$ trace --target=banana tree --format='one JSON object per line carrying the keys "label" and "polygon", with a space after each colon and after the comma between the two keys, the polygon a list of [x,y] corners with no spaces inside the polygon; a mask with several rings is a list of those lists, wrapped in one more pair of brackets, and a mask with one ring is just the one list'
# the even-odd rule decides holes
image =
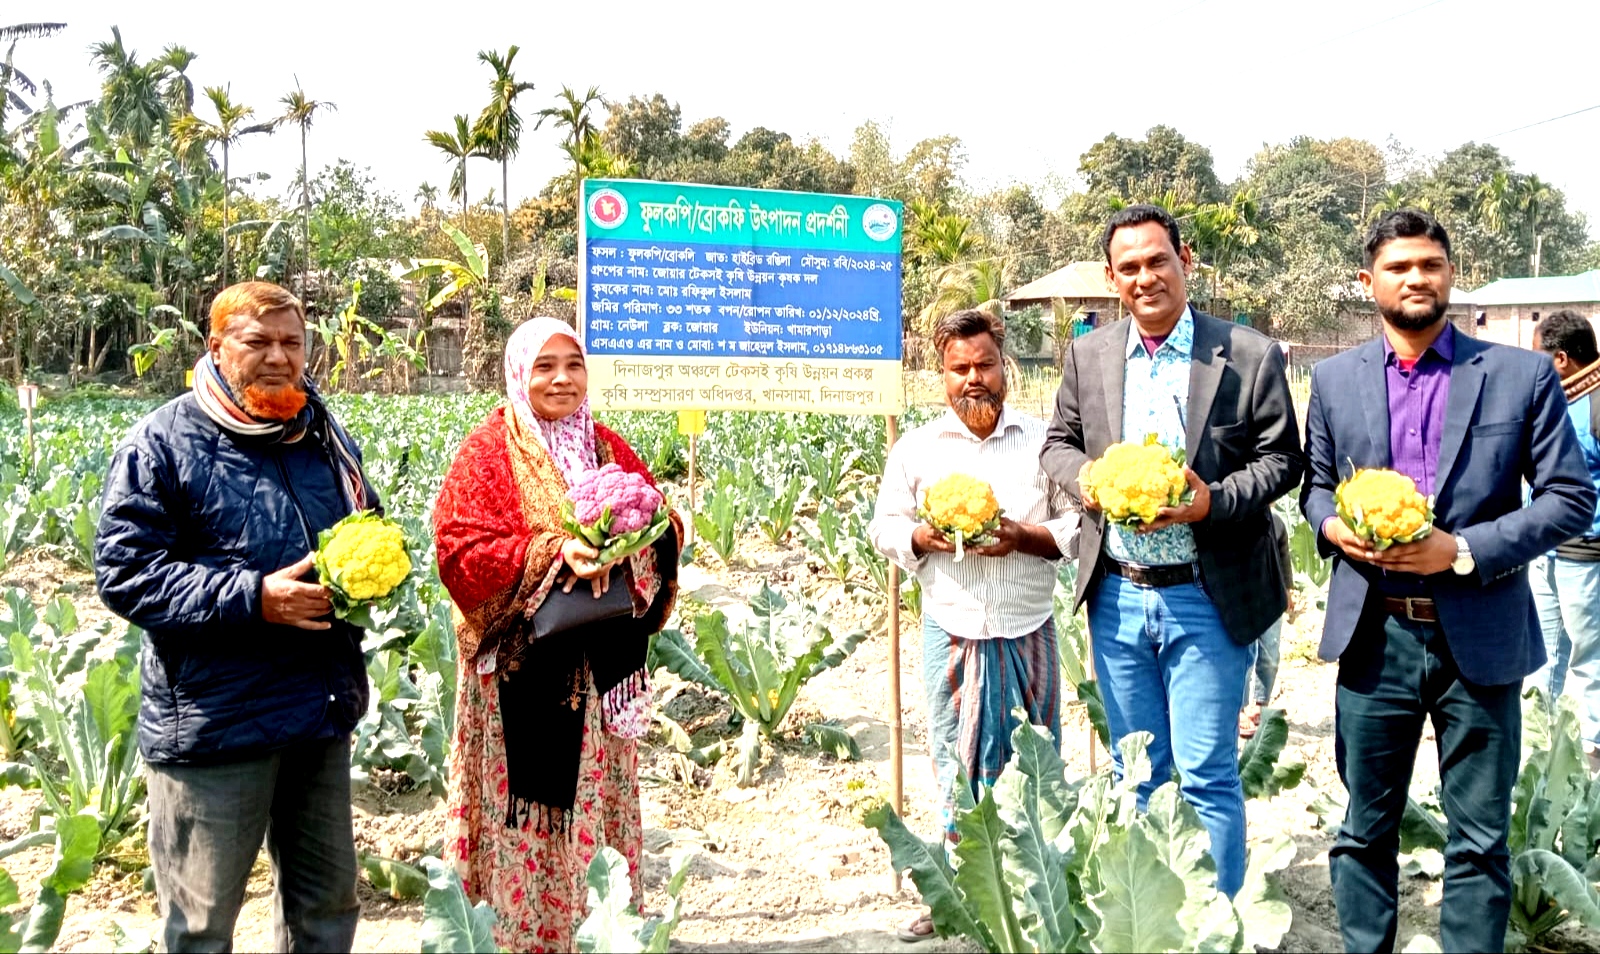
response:
{"label": "banana tree", "polygon": [[442,221],[439,226],[454,241],[462,256],[462,262],[445,259],[417,259],[413,264],[413,268],[402,276],[406,281],[423,282],[438,277],[446,278],[447,282],[424,303],[422,311],[427,314],[459,295],[464,297],[463,315],[470,313],[470,293],[488,285],[488,253],[482,244],[473,242],[463,231]]}
{"label": "banana tree", "polygon": [[216,123],[208,122],[191,113],[180,117],[171,124],[174,140],[180,152],[186,152],[196,146],[220,145],[222,157],[222,227],[224,232],[221,285],[228,285],[230,260],[226,234],[229,226],[230,150],[247,135],[273,132],[277,128],[278,120],[247,124],[247,120],[254,115],[254,107],[232,102],[228,88],[212,86],[203,90],[218,116]]}

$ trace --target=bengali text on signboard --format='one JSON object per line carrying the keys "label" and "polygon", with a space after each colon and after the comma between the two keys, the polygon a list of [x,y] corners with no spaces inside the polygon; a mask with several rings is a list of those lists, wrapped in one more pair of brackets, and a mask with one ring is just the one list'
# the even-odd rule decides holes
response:
{"label": "bengali text on signboard", "polygon": [[589,356],[589,394],[595,409],[779,410],[863,414],[899,413],[903,403],[901,375],[901,207],[898,203],[866,198],[624,180],[585,180],[580,231],[579,322]]}

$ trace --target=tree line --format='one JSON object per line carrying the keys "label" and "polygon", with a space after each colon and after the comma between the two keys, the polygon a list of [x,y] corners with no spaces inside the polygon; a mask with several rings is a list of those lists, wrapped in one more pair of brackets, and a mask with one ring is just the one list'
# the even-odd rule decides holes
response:
{"label": "tree line", "polygon": [[[0,26],[0,372],[12,380],[40,371],[69,373],[74,380],[180,366],[197,349],[210,296],[229,282],[254,277],[282,282],[303,295],[328,351],[374,340],[415,362],[435,318],[447,316],[463,325],[468,374],[485,383],[494,377],[499,343],[519,319],[535,313],[574,313],[577,185],[586,177],[617,177],[881,196],[906,203],[904,321],[913,341],[949,310],[977,306],[999,311],[1002,295],[1070,261],[1100,259],[1099,231],[1109,211],[1132,202],[1159,202],[1177,215],[1200,263],[1190,294],[1199,303],[1290,337],[1332,325],[1359,261],[1360,234],[1383,210],[1411,205],[1433,210],[1454,237],[1464,288],[1505,277],[1572,272],[1600,265],[1600,250],[1557,186],[1520,170],[1494,145],[1470,142],[1431,158],[1398,143],[1302,137],[1261,147],[1232,182],[1218,175],[1210,149],[1161,124],[1138,139],[1109,134],[1081,154],[1075,181],[1066,187],[1019,183],[984,191],[967,185],[960,137],[945,134],[897,149],[878,122],[864,121],[842,153],[761,125],[738,135],[721,116],[685,124],[681,106],[661,93],[610,99],[597,87],[561,87],[552,97],[517,75],[517,46],[477,53],[488,94],[483,102],[417,132],[419,147],[438,151],[446,185],[420,184],[407,202],[367,170],[343,160],[312,166],[316,125],[338,121],[337,106],[304,90],[292,73],[274,105],[240,103],[225,85],[198,87],[191,74],[198,54],[176,43],[143,57],[112,27],[86,58],[101,80],[99,97],[57,104],[48,80],[29,76],[26,40],[60,31],[62,23]],[[564,169],[514,208],[507,200],[511,165],[528,132],[547,125],[557,132]],[[250,167],[250,142],[274,133],[299,135],[302,161],[291,183],[279,191]],[[1071,316],[1059,309],[1006,313],[1019,351],[1070,335]]]}

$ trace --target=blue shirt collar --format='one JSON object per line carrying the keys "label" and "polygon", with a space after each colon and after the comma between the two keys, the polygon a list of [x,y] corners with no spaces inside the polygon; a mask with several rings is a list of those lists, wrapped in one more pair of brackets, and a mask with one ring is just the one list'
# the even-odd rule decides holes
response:
{"label": "blue shirt collar", "polygon": [[[1170,350],[1183,359],[1188,361],[1192,358],[1194,335],[1194,323],[1192,306],[1186,306],[1184,312],[1166,339],[1157,349],[1157,354]],[[1125,349],[1125,358],[1132,358],[1135,354],[1144,350],[1144,344],[1136,322],[1130,320],[1127,343]]]}

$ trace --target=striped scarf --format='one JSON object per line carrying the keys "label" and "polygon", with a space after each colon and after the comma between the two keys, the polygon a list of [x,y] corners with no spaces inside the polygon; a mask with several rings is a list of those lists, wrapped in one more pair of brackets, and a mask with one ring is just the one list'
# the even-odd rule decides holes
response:
{"label": "striped scarf", "polygon": [[1568,403],[1574,402],[1593,391],[1600,386],[1600,361],[1596,361],[1584,368],[1571,374],[1562,381],[1563,390]]}
{"label": "striped scarf", "polygon": [[308,377],[301,382],[307,396],[307,405],[290,421],[263,421],[249,415],[238,403],[209,352],[205,352],[195,365],[193,391],[197,403],[208,418],[229,433],[261,439],[265,443],[295,444],[311,433],[331,450],[346,503],[353,513],[367,509],[368,503],[365,480],[354,442],[333,417]]}

